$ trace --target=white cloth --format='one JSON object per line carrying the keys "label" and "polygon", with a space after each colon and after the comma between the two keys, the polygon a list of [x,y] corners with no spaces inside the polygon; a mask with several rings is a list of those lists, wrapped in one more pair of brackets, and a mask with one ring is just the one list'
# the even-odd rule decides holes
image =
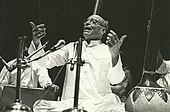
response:
{"label": "white cloth", "polygon": [[[112,80],[115,78],[116,81],[116,75],[120,75],[119,80],[114,82],[121,82],[124,77],[124,73],[122,69],[121,64],[122,64],[120,58],[119,59],[119,64],[121,65],[116,65],[116,68],[112,67],[112,60],[110,52],[108,46],[104,44],[100,44],[98,41],[93,43],[93,45],[89,45],[84,41],[83,40],[82,51],[82,60],[85,60],[85,63],[82,67],[81,65],[80,76],[79,96],[79,100],[86,101],[87,101],[90,106],[90,101],[95,101],[100,102],[108,104],[110,102],[114,101],[114,104],[110,110],[105,112],[110,112],[115,107],[113,106],[115,105],[121,108],[122,108],[122,106],[120,100],[113,100],[115,99],[119,99],[118,97],[111,92],[110,82],[108,78],[108,74],[111,68],[112,69],[116,69],[118,73],[114,73],[112,76],[110,73],[109,77],[113,77]],[[75,48],[76,48],[75,43],[69,43],[61,49],[54,52],[46,56],[47,63],[43,66],[50,68],[54,67],[55,66],[60,66],[65,64],[70,61],[69,60],[74,58],[74,54]],[[67,64],[64,84],[62,96],[62,102],[69,99],[72,99],[74,96],[75,79],[76,73],[76,66],[75,66],[73,71],[70,70],[70,64]],[[105,99],[110,93],[112,97],[112,98]],[[91,105],[96,107],[94,108],[96,108],[101,104],[97,105],[99,104],[95,104]],[[39,108],[37,112],[42,111],[44,110],[42,109],[41,111],[41,106],[38,107]],[[56,104],[56,108],[54,105],[54,107],[57,112],[58,107]],[[46,105],[42,103],[43,107],[42,108]],[[53,102],[49,103],[50,106]],[[44,59],[40,60],[44,62]],[[125,110],[121,111],[119,112],[125,112],[123,111]],[[99,108],[103,108],[105,107],[101,107]],[[89,111],[92,112],[94,111]]]}
{"label": "white cloth", "polygon": [[157,81],[157,82],[160,86],[164,87],[170,91],[170,60],[168,61],[163,60],[163,62],[159,68],[158,68],[157,72],[161,74],[163,74]]}
{"label": "white cloth", "polygon": [[[23,67],[25,68],[21,69],[21,86],[33,88],[36,88],[38,84],[39,81],[40,86],[43,87],[47,85],[45,84],[52,84],[52,82],[48,74],[48,72],[46,68],[39,66],[36,62],[32,62],[28,67]],[[3,68],[0,74],[0,83],[4,85],[5,84],[7,84],[16,85],[17,77],[17,69],[15,69],[11,72],[10,72],[5,68],[7,67],[3,67]],[[13,60],[8,63],[12,63],[16,60]]]}
{"label": "white cloth", "polygon": [[107,77],[112,85],[117,84],[121,82],[125,76],[125,74],[123,70],[120,69],[122,69],[122,65],[121,58],[119,55],[119,59],[116,65],[111,69],[110,69],[109,73]]}
{"label": "white cloth", "polygon": [[[29,66],[25,68],[21,69],[21,86],[29,87],[33,88],[37,87],[38,81],[41,87],[43,87],[47,85],[48,84],[52,84],[51,78],[49,77],[48,70],[45,68],[41,66],[38,65],[43,63],[37,63],[40,61],[34,61],[32,62],[31,62]],[[16,69],[11,72],[10,72],[5,68],[7,67],[3,67],[2,71],[1,69],[0,78],[0,84],[9,84],[16,85],[17,73],[17,69]],[[28,50],[28,54],[30,54],[36,50],[35,45],[34,46],[33,42],[32,40]],[[31,57],[31,60],[37,57],[38,57],[44,53],[44,50],[40,50],[40,51]],[[10,60],[9,65],[10,65],[15,62],[16,62],[16,59],[15,59],[11,61]],[[41,43],[40,43],[38,47],[41,47],[42,46]]]}
{"label": "white cloth", "polygon": [[[33,42],[32,40],[28,50],[28,54],[30,54],[36,50],[36,48]],[[40,56],[46,52],[42,49],[42,50],[39,51],[30,58],[33,59],[34,59]],[[41,61],[37,60],[36,62],[40,65],[46,64],[43,62],[45,61]],[[43,44],[39,43],[38,47],[39,49],[42,45]]]}
{"label": "white cloth", "polygon": [[[78,109],[83,109],[89,112],[125,112],[124,105],[124,103],[122,103],[117,95],[110,93],[99,99],[94,99],[96,100],[91,99],[85,100],[79,100]],[[55,101],[39,100],[34,104],[33,109],[34,107],[34,112],[62,112],[62,111],[73,107],[74,100],[72,99],[67,99],[69,100]]]}

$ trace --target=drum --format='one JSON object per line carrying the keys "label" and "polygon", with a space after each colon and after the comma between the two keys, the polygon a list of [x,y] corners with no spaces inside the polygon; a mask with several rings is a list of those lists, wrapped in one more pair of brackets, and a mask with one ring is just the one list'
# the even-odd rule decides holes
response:
{"label": "drum", "polygon": [[[127,112],[170,112],[170,93],[167,89],[157,86],[154,86],[153,82],[152,81],[152,85],[147,85],[147,81],[151,82],[149,80],[145,80],[143,84],[140,84],[134,88],[133,88],[129,94],[128,98],[126,100],[125,104]],[[146,79],[145,77],[144,79]],[[156,85],[156,81],[155,84]]]}
{"label": "drum", "polygon": [[126,101],[126,108],[127,112],[169,112],[170,110],[170,95],[168,91],[166,89],[162,88],[147,87],[143,87],[137,86],[134,88],[133,89],[129,95],[129,96]]}

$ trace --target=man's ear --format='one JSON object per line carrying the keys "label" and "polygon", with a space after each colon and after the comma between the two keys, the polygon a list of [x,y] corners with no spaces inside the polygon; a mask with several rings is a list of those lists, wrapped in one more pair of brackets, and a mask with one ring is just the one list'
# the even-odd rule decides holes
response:
{"label": "man's ear", "polygon": [[106,33],[106,30],[105,29],[101,29],[101,33],[102,35]]}

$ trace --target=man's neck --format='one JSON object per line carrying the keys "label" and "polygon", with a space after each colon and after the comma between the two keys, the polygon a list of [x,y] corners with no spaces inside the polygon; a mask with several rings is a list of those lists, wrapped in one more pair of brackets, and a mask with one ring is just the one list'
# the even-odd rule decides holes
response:
{"label": "man's neck", "polygon": [[96,46],[101,44],[102,43],[101,40],[90,40],[90,41],[87,46],[90,47]]}

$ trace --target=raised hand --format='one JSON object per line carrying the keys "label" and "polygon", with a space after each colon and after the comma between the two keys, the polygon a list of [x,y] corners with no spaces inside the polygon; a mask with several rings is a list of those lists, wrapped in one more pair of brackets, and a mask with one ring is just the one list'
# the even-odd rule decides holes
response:
{"label": "raised hand", "polygon": [[30,22],[30,23],[32,27],[32,29],[33,41],[36,46],[38,46],[39,42],[40,44],[41,38],[43,38],[46,34],[46,29],[44,24],[35,25],[33,22]]}
{"label": "raised hand", "polygon": [[110,47],[116,46],[119,50],[124,40],[127,36],[128,35],[124,35],[119,39],[116,33],[112,30],[111,29],[107,36],[106,44]]}
{"label": "raised hand", "polygon": [[112,62],[113,66],[117,63],[118,59],[118,56],[120,52],[120,48],[124,40],[127,36],[128,35],[124,35],[119,39],[116,33],[112,30],[109,30],[111,31],[107,34],[107,38],[106,43],[109,47],[110,52],[112,56]]}

